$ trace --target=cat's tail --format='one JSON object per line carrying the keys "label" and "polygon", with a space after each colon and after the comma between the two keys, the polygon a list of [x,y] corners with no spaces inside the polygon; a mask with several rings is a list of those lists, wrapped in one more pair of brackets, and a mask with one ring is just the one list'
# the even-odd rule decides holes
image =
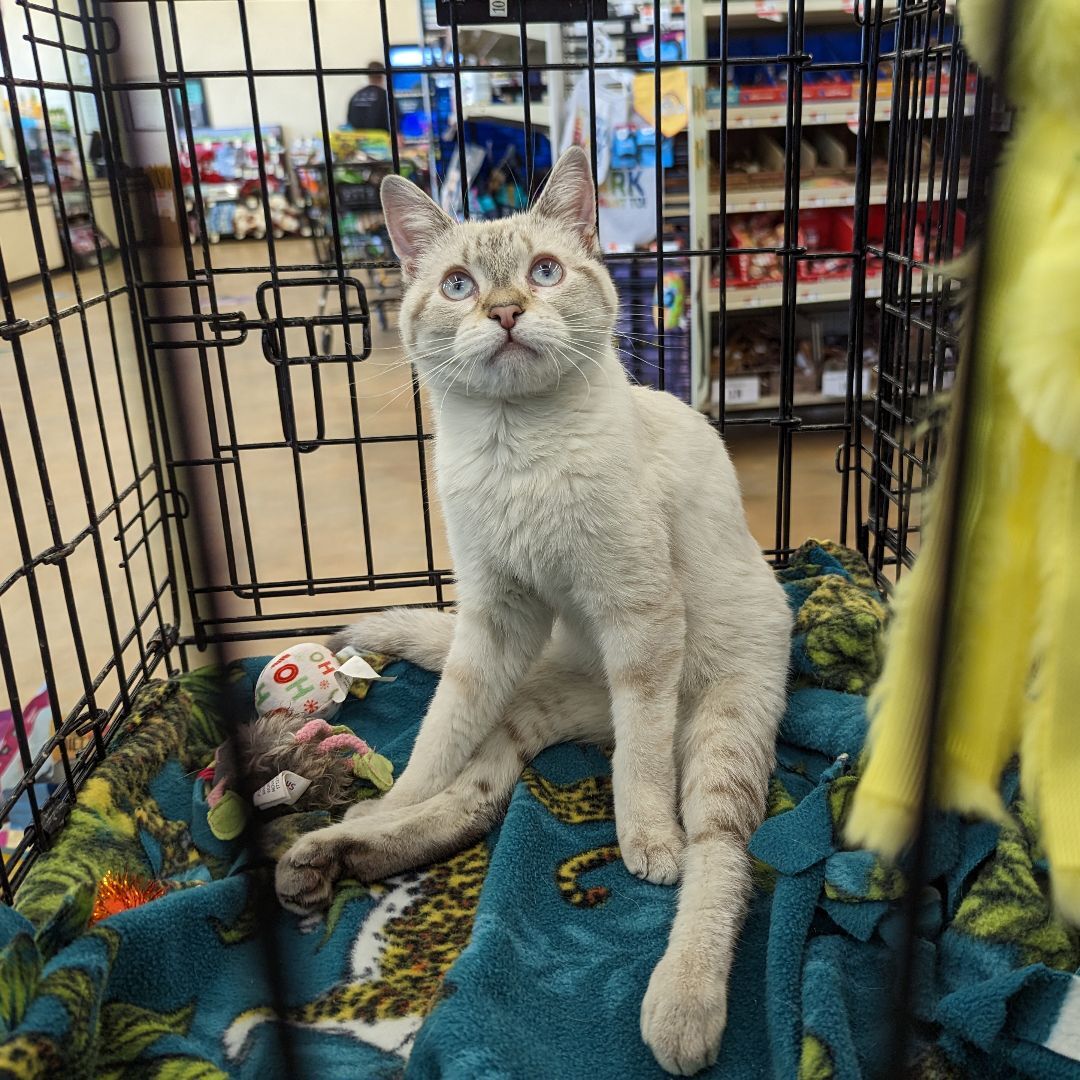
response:
{"label": "cat's tail", "polygon": [[454,631],[454,616],[447,612],[429,608],[412,608],[402,607],[371,614],[337,632],[330,640],[330,648],[336,653],[346,646],[351,646],[360,651],[380,653],[407,660],[433,671],[441,671],[448,655]]}
{"label": "cat's tail", "polygon": [[641,1009],[641,1032],[663,1069],[686,1076],[715,1063],[727,1018],[727,987],[737,940],[751,894],[751,861],[745,843],[764,817],[777,726],[784,707],[784,676],[768,680],[759,675],[729,678],[698,693],[680,733],[681,803],[687,842],[678,907],[667,949],[652,975]]}

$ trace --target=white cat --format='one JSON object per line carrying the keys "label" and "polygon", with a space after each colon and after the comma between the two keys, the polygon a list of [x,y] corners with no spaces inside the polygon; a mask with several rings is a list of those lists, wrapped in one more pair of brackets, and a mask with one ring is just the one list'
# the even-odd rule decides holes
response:
{"label": "white cat", "polygon": [[641,1010],[641,1034],[665,1070],[688,1075],[715,1061],[725,1024],[727,981],[751,886],[746,841],[763,817],[778,721],[784,707],[791,621],[785,597],[748,530],[735,473],[722,442],[703,417],[668,394],[630,385],[612,344],[618,297],[601,258],[594,223],[594,189],[586,155],[575,147],[562,155],[530,212],[498,221],[456,224],[412,183],[392,175],[382,185],[383,212],[406,280],[400,325],[410,356],[439,406],[434,456],[458,585],[458,614],[400,609],[373,616],[343,631],[338,641],[403,657],[443,673],[408,766],[386,797],[355,806],[345,821],[301,838],[277,866],[277,891],[284,906],[300,911],[327,905],[338,876],[375,880],[464,848],[497,821],[524,764],[547,745],[572,740],[611,742],[617,836],[627,869],[651,882],[683,884],[668,948],[654,971]]}

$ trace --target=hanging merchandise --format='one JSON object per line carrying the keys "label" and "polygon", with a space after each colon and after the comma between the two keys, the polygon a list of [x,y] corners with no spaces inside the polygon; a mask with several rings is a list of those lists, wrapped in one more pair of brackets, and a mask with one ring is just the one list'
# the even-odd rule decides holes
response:
{"label": "hanging merchandise", "polygon": [[[924,537],[917,565],[897,586],[885,665],[873,695],[869,759],[847,823],[847,840],[894,856],[915,837],[925,784],[939,806],[999,821],[1003,830],[1014,829],[1001,798],[1001,774],[1019,751],[1021,788],[1029,809],[1041,824],[1040,847],[1048,860],[1055,908],[1080,925],[1080,728],[1076,713],[1080,690],[1080,575],[1074,549],[1080,526],[1080,313],[1073,298],[1080,262],[1074,239],[1080,232],[1080,125],[1075,108],[1080,82],[1069,43],[1080,39],[1080,10],[1074,0],[1042,0],[1025,6],[1010,42],[1011,64],[1004,93],[1017,107],[1015,126],[1000,168],[975,349],[960,370],[948,449],[935,490],[934,516]],[[1000,16],[994,3],[967,3],[964,8],[965,39],[979,64],[993,60]],[[1008,902],[1021,911],[1037,885],[1007,880]],[[942,682],[935,731],[930,684],[924,674],[940,661]],[[945,618],[948,632],[938,661],[935,627]],[[939,523],[955,507],[954,540]],[[932,749],[934,772],[925,776]],[[1075,1033],[1076,1012],[1067,1019]]]}
{"label": "hanging merchandise", "polygon": [[[629,72],[608,71],[603,81],[597,80],[595,85],[596,117],[597,183],[604,184],[610,166],[613,130],[627,125],[630,113],[633,77]],[[568,100],[560,153],[573,145],[580,145],[589,153],[591,131],[589,101],[589,82],[587,76],[583,75],[578,78]]]}
{"label": "hanging merchandise", "polygon": [[[661,95],[660,112],[660,127],[664,138],[671,138],[687,128],[689,117],[689,86],[686,68],[662,68],[660,76]],[[634,109],[649,125],[655,125],[654,115],[655,107],[655,73],[644,72],[635,76],[633,88]]]}
{"label": "hanging merchandise", "polygon": [[[446,172],[440,195],[440,203],[445,212],[459,219],[463,217],[462,180],[458,150],[454,149]],[[471,180],[475,178],[486,157],[485,148],[468,143],[466,147],[466,171]],[[472,202],[470,198],[470,210],[472,210]]]}
{"label": "hanging merchandise", "polygon": [[666,332],[684,328],[684,324],[687,282],[684,275],[676,270],[665,270],[662,281],[663,287],[660,306],[654,309],[654,319],[659,327],[661,312],[663,315],[663,326]]}
{"label": "hanging merchandise", "polygon": [[[595,73],[596,182],[599,186],[605,182],[611,162],[611,148],[614,129],[629,124],[632,103],[633,75],[628,71],[613,69]],[[560,154],[573,145],[581,146],[589,153],[591,149],[590,89],[588,74],[583,72],[578,78],[567,100]],[[610,62],[619,58],[613,41],[602,29],[596,28],[594,53],[598,62]]]}
{"label": "hanging merchandise", "polygon": [[651,242],[656,238],[656,166],[634,165],[626,168],[610,169],[605,182],[598,188],[600,237],[602,247],[608,251],[628,251]]}

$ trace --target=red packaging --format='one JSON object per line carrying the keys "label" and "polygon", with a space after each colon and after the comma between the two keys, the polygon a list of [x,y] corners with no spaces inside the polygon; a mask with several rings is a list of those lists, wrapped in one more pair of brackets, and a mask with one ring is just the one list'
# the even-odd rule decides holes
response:
{"label": "red packaging", "polygon": [[[845,211],[836,209],[823,208],[803,210],[800,214],[800,244],[812,253],[827,252],[851,253],[851,229],[843,229],[841,219]],[[851,273],[851,260],[848,256],[822,259],[803,259],[798,262],[798,276],[800,280],[809,281],[846,277]]]}
{"label": "red packaging", "polygon": [[834,79],[803,85],[803,100],[831,100],[836,99],[851,100],[853,93],[853,82],[848,80]]}
{"label": "red packaging", "polygon": [[[728,220],[728,246],[735,248],[756,248],[781,246],[783,242],[783,214],[779,212],[731,215]],[[728,282],[734,286],[752,286],[783,280],[781,257],[773,253],[749,253],[728,256]]]}
{"label": "red packaging", "polygon": [[[941,218],[941,208],[937,203],[930,207],[924,204],[917,209],[913,242],[913,255],[916,260],[921,260],[929,253],[931,261],[937,261],[938,230]],[[886,208],[882,206],[874,206],[869,209],[867,224],[867,242],[870,247],[882,248],[885,240]],[[837,231],[835,235],[838,250],[851,250],[853,245],[854,223],[853,211],[843,210],[838,212]],[[966,218],[964,213],[958,210],[954,219],[953,248],[951,252],[942,248],[941,261],[952,259],[961,252],[964,244],[966,228]],[[874,256],[867,259],[866,269],[869,276],[879,275],[883,269],[881,257]],[[902,233],[898,250],[904,251],[906,246]]]}
{"label": "red packaging", "polygon": [[744,86],[740,88],[739,97],[739,102],[743,105],[786,102],[787,96],[787,89],[784,83],[771,86]]}

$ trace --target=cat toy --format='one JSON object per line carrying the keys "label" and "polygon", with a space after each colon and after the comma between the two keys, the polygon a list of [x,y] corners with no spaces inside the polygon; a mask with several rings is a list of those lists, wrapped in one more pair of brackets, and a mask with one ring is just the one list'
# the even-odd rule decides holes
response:
{"label": "cat toy", "polygon": [[265,666],[255,686],[255,718],[237,728],[233,743],[217,747],[213,761],[197,775],[206,784],[207,820],[212,833],[220,840],[232,840],[244,830],[252,806],[264,810],[290,806],[298,810],[333,810],[384,792],[393,785],[393,763],[377,753],[347,726],[331,724],[348,695],[364,696],[371,681],[390,682],[394,679],[380,675],[359,653],[349,647],[336,655],[318,644],[301,643],[277,655]]}

